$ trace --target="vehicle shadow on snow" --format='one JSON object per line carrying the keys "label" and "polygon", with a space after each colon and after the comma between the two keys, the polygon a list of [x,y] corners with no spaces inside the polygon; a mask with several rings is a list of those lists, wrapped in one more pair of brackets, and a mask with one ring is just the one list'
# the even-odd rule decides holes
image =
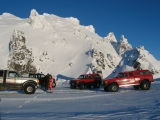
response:
{"label": "vehicle shadow on snow", "polygon": [[[98,92],[111,93],[117,93],[115,92],[108,92],[104,91],[104,90],[103,86],[99,88],[87,89],[90,91]],[[126,92],[124,91],[128,92],[126,91],[131,91],[135,89],[132,87],[127,87],[125,88],[119,88],[118,94],[120,92]]]}
{"label": "vehicle shadow on snow", "polygon": [[69,84],[70,80],[74,80],[75,78],[70,77],[60,74],[58,74],[56,78],[56,80],[57,86],[67,88],[69,87]]}
{"label": "vehicle shadow on snow", "polygon": [[[1,89],[0,94],[5,94],[3,93],[8,94],[16,94],[14,93],[20,94],[24,94],[24,91],[22,90],[2,90]],[[0,120],[1,120],[1,119],[0,118]]]}
{"label": "vehicle shadow on snow", "polygon": [[158,81],[160,82],[160,78],[158,78],[153,80]]}
{"label": "vehicle shadow on snow", "polygon": [[60,74],[59,75],[58,73],[57,78],[56,80],[60,79],[67,80],[74,80],[75,78],[70,77]]}

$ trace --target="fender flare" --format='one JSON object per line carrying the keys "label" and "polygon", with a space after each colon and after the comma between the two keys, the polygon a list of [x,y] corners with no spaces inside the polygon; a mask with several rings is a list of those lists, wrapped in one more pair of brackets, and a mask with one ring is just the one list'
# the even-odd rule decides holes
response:
{"label": "fender flare", "polygon": [[34,81],[32,80],[28,80],[24,82],[22,86],[25,87],[26,85],[31,84],[35,86],[39,85]]}

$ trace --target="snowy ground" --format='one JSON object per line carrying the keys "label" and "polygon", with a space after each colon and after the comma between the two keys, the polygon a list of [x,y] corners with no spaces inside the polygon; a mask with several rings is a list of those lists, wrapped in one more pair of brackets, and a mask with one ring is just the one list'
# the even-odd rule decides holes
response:
{"label": "snowy ground", "polygon": [[151,89],[148,91],[136,91],[131,88],[121,88],[119,92],[115,93],[109,92],[104,92],[102,88],[94,90],[73,90],[67,87],[59,87],[55,88],[53,94],[45,92],[39,89],[34,95],[26,95],[20,92],[14,91],[0,91],[0,96],[1,100],[0,105],[0,120],[58,120],[96,120],[94,119],[101,120],[160,120],[160,80],[156,80],[152,85]]}

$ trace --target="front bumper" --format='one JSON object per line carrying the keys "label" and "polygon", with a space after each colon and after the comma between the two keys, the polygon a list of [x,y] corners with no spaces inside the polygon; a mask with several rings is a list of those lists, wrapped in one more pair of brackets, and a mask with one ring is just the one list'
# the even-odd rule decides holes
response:
{"label": "front bumper", "polygon": [[77,86],[77,82],[73,80],[71,82],[70,80],[70,85],[73,86]]}

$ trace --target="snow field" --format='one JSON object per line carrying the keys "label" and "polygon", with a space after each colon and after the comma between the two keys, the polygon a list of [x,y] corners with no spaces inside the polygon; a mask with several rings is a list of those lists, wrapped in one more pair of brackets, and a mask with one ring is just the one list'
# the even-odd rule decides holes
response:
{"label": "snow field", "polygon": [[0,105],[1,115],[1,120],[20,120],[25,118],[27,120],[50,120],[54,119],[59,120],[92,120],[96,119],[103,120],[116,120],[114,119],[123,120],[159,120],[160,118],[160,81],[156,80],[152,85],[151,89],[147,91],[140,91],[142,90],[135,91],[132,87],[128,88],[120,88],[120,91],[115,93],[109,92],[103,92],[103,88],[92,90],[87,90],[71,89],[67,87],[60,87],[55,88],[53,93],[47,93],[39,89],[38,89],[34,95],[28,95],[22,94],[17,91],[0,91],[1,101]]}

